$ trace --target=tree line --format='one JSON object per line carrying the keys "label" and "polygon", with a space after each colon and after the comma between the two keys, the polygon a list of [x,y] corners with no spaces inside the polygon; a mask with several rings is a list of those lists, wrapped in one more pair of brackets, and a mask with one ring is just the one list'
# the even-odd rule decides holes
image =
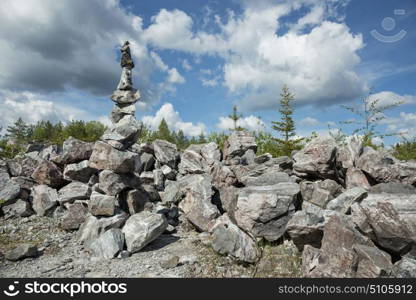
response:
{"label": "tree line", "polygon": [[[12,158],[20,153],[24,153],[28,144],[39,144],[48,145],[52,144],[61,145],[70,136],[88,142],[96,142],[107,129],[105,125],[97,121],[72,121],[67,124],[61,122],[53,123],[49,121],[40,121],[35,124],[27,124],[20,117],[14,124],[7,127],[5,135],[0,137],[0,158]],[[262,130],[253,132],[258,146],[258,154],[270,153],[273,157],[284,156],[290,156],[293,151],[302,149],[304,145],[314,137],[315,133],[308,137],[299,137],[296,133],[296,126],[293,117],[295,96],[285,84],[280,95],[278,112],[280,119],[271,122],[271,126],[277,137],[270,132]],[[238,107],[234,106],[229,118],[233,121],[233,128],[228,132],[212,132],[206,135],[202,132],[198,137],[187,137],[182,130],[172,130],[163,118],[157,129],[153,130],[142,124],[141,133],[137,143],[149,143],[157,139],[163,139],[175,144],[182,151],[192,144],[201,144],[215,141],[222,149],[231,131],[247,130],[239,125],[239,120],[244,116],[238,112]],[[385,117],[384,112],[401,104],[400,102],[387,105],[380,105],[378,100],[372,100],[369,95],[362,99],[358,106],[342,106],[347,110],[359,117],[352,121],[340,121],[339,124],[344,126],[355,125],[354,134],[360,134],[363,138],[365,145],[375,148],[384,147],[375,145],[372,141],[376,137],[382,138],[390,135],[381,133],[376,130],[377,126]],[[399,159],[404,160],[416,159],[416,139],[410,140],[403,138],[402,142],[393,146],[394,155]],[[338,130],[336,134],[330,133],[338,142],[342,143],[347,135],[342,130]]]}

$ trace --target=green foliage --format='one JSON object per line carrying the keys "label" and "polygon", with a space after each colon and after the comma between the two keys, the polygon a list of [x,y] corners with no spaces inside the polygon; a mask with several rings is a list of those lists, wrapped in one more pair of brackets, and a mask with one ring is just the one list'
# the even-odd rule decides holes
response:
{"label": "green foliage", "polygon": [[228,137],[228,135],[223,132],[219,133],[215,132],[213,132],[208,135],[207,142],[214,142],[218,145],[220,149],[223,149],[226,141]]}
{"label": "green foliage", "polygon": [[200,144],[208,143],[207,142],[207,140],[203,132],[201,132],[201,133],[198,137],[197,143]]}
{"label": "green foliage", "polygon": [[416,160],[416,138],[409,140],[403,137],[402,136],[403,140],[401,143],[397,143],[393,148],[394,152],[393,153],[396,158],[400,160]]}
{"label": "green foliage", "polygon": [[53,124],[49,121],[39,121],[33,128],[33,133],[31,137],[30,141],[38,143],[49,144],[56,144],[61,145],[67,138],[71,136],[78,139],[88,142],[92,142],[97,141],[107,128],[103,124],[97,121],[91,121],[87,122],[83,121],[72,121],[66,125],[60,122]]}
{"label": "green foliage", "polygon": [[0,142],[0,158],[12,158],[23,152],[27,144],[31,143],[52,144],[62,145],[65,140],[71,136],[78,139],[89,142],[93,142],[98,140],[107,128],[102,123],[95,121],[91,121],[87,122],[83,121],[72,121],[66,125],[61,122],[54,124],[49,121],[41,121],[34,125],[27,125],[22,119],[18,119],[15,123],[7,128],[7,132],[4,138]]}
{"label": "green foliage", "polygon": [[353,134],[359,134],[363,136],[363,141],[365,146],[369,146],[376,149],[378,147],[372,143],[373,138],[385,138],[383,137],[398,135],[395,133],[387,134],[379,132],[377,129],[377,127],[382,120],[386,119],[385,112],[402,104],[402,101],[395,101],[390,104],[384,105],[380,104],[380,99],[371,99],[372,91],[368,95],[362,98],[359,104],[354,106],[342,105],[343,108],[350,112],[359,118],[345,121],[341,121],[338,123],[345,125],[355,125],[356,127],[353,132]]}
{"label": "green foliage", "polygon": [[267,153],[269,153],[274,157],[284,156],[285,154],[280,147],[280,146],[274,137],[268,132],[254,132],[256,142],[258,147],[257,148],[257,155],[261,155]]}
{"label": "green foliage", "polygon": [[280,152],[284,153],[284,155],[290,156],[292,151],[301,149],[301,143],[303,139],[299,138],[293,138],[296,136],[295,125],[293,118],[293,110],[292,103],[295,99],[293,94],[290,92],[288,87],[285,84],[282,89],[279,112],[281,116],[281,121],[272,121],[272,128],[280,133],[283,138],[275,138]]}
{"label": "green foliage", "polygon": [[310,142],[313,139],[318,137],[318,134],[314,131],[313,131],[310,136],[304,138],[303,142],[306,144]]}
{"label": "green foliage", "polygon": [[168,125],[165,120],[163,118],[159,125],[158,130],[155,134],[156,134],[156,138],[159,139],[165,140],[169,142],[174,142],[174,138],[170,130]]}
{"label": "green foliage", "polygon": [[233,120],[234,126],[233,130],[235,130],[239,131],[244,130],[244,128],[240,126],[237,125],[238,121],[238,120],[242,118],[242,114],[240,114],[238,113],[238,109],[236,105],[234,105],[233,108],[233,112],[229,116],[230,119]]}
{"label": "green foliage", "polygon": [[4,158],[9,159],[16,157],[15,156],[24,152],[24,148],[18,144],[12,144],[8,143],[6,139],[2,139],[1,141],[0,139],[0,158]]}
{"label": "green foliage", "polygon": [[9,126],[6,130],[7,132],[5,136],[7,139],[12,140],[16,143],[19,144],[23,143],[27,141],[31,135],[33,131],[33,127],[25,123],[22,119],[23,118],[19,118],[14,124]]}
{"label": "green foliage", "polygon": [[150,143],[155,139],[156,139],[153,131],[148,127],[142,123],[141,126],[141,133],[138,139],[137,143]]}
{"label": "green foliage", "polygon": [[184,150],[182,149],[186,149],[189,145],[190,144],[188,138],[185,136],[183,131],[181,130],[180,130],[176,133],[175,134],[175,143],[179,149]]}

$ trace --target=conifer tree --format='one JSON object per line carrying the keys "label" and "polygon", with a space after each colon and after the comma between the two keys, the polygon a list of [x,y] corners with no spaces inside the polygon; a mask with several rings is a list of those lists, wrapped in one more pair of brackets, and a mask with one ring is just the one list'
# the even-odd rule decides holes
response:
{"label": "conifer tree", "polygon": [[157,135],[158,138],[164,140],[171,142],[174,142],[172,136],[172,135],[167,123],[164,118],[163,118],[159,125]]}
{"label": "conifer tree", "polygon": [[179,149],[184,149],[188,147],[189,143],[189,141],[185,135],[183,131],[184,130],[179,130],[176,134],[175,142]]}
{"label": "conifer tree", "polygon": [[203,132],[201,130],[201,133],[198,137],[198,142],[199,144],[203,144],[207,142],[206,138]]}
{"label": "conifer tree", "polygon": [[293,110],[292,103],[295,99],[293,94],[288,90],[290,89],[285,84],[282,89],[279,112],[281,116],[281,121],[272,121],[272,128],[280,133],[283,138],[274,138],[283,154],[289,156],[293,150],[298,150],[301,146],[300,144],[303,139],[299,138],[293,138],[296,136],[295,125],[293,118]]}
{"label": "conifer tree", "polygon": [[31,135],[33,130],[32,126],[29,125],[25,123],[22,119],[23,118],[19,118],[13,125],[8,126],[6,130],[7,132],[5,136],[9,139],[14,139],[18,144],[27,142]]}
{"label": "conifer tree", "polygon": [[238,120],[242,118],[242,114],[240,114],[239,115],[238,110],[236,105],[233,106],[233,111],[231,115],[229,115],[229,117],[232,121],[233,120],[234,126],[233,130],[243,130],[243,128],[239,126],[238,125]]}

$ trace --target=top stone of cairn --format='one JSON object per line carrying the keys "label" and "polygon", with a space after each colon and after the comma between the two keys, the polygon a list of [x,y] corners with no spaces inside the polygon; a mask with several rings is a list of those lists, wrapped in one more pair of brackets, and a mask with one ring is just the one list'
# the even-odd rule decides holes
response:
{"label": "top stone of cairn", "polygon": [[122,105],[125,104],[132,104],[138,101],[140,97],[139,91],[133,88],[132,77],[132,70],[135,66],[131,56],[130,47],[127,40],[120,49],[121,53],[121,59],[120,64],[122,68],[122,72],[120,80],[116,90],[111,97],[112,100],[117,103]]}

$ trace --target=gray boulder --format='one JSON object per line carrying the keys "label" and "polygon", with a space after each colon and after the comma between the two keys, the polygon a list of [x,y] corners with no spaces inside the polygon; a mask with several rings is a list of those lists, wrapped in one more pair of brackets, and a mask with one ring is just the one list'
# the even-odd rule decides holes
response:
{"label": "gray boulder", "polygon": [[233,186],[225,186],[227,187],[223,187],[219,188],[218,192],[219,200],[221,204],[221,208],[226,212],[227,212],[229,216],[233,217],[235,209],[237,204],[239,189]]}
{"label": "gray boulder", "polygon": [[254,158],[254,163],[258,164],[262,164],[266,162],[271,160],[273,158],[271,154],[270,153],[266,153],[261,155],[260,155]]}
{"label": "gray boulder", "polygon": [[351,167],[347,169],[345,177],[345,184],[347,189],[355,187],[360,187],[364,188],[368,190],[371,187],[366,176],[365,175],[360,169],[353,167]]}
{"label": "gray boulder", "polygon": [[158,161],[163,165],[167,165],[172,168],[176,169],[177,164],[179,161],[179,153],[176,145],[163,140],[158,140],[157,138],[152,144],[154,151],[155,156],[157,160]]}
{"label": "gray boulder", "polygon": [[17,183],[10,179],[10,177],[8,173],[0,172],[0,197],[4,202],[4,204],[7,204],[18,197],[20,193],[21,189],[19,185]]}
{"label": "gray boulder", "polygon": [[219,163],[215,163],[210,169],[210,174],[212,177],[212,183],[215,188],[219,189],[223,187],[226,187],[234,185],[237,183],[237,179],[234,173],[229,166],[226,166]]}
{"label": "gray boulder", "polygon": [[329,202],[328,203],[326,207],[327,209],[336,211],[345,214],[349,213],[352,205],[357,202],[361,202],[368,195],[367,191],[363,188],[359,187],[355,187],[350,189],[349,189],[344,192]]}
{"label": "gray boulder", "polygon": [[160,214],[157,214],[146,211],[144,211],[133,215],[127,220],[125,225],[122,230],[125,236],[126,243],[127,249],[130,253],[134,253],[139,251],[160,236],[167,228],[168,224],[164,216]]}
{"label": "gray boulder", "polygon": [[37,215],[40,216],[50,215],[52,213],[58,202],[58,194],[56,190],[45,185],[39,185],[34,187],[33,188],[31,193],[32,197],[32,206]]}
{"label": "gray boulder", "polygon": [[119,121],[108,128],[101,138],[104,141],[115,141],[122,144],[126,148],[135,143],[137,140],[141,127],[133,115],[126,115],[119,120]]}
{"label": "gray boulder", "polygon": [[142,184],[149,184],[153,185],[155,181],[154,173],[152,171],[148,171],[146,172],[142,172],[139,177],[141,185]]}
{"label": "gray boulder", "polygon": [[326,178],[332,179],[335,178],[335,161],[337,145],[334,139],[329,137],[317,137],[307,144],[304,148],[293,155],[294,164],[293,165],[293,169],[296,176],[303,177]]}
{"label": "gray boulder", "polygon": [[50,160],[57,156],[61,154],[62,150],[60,146],[56,145],[49,145],[51,146],[44,147],[39,153],[39,157],[42,159],[46,160]]}
{"label": "gray boulder", "polygon": [[249,171],[246,176],[241,177],[240,182],[246,186],[261,186],[272,185],[284,182],[294,182],[287,173],[281,172],[279,167],[275,165],[271,166],[266,166],[260,165]]}
{"label": "gray boulder", "polygon": [[58,200],[61,205],[68,202],[70,203],[75,201],[76,200],[84,200],[89,198],[91,194],[91,187],[87,184],[80,182],[78,182],[74,181],[59,190],[58,195]]}
{"label": "gray boulder", "polygon": [[141,167],[140,172],[147,171],[151,171],[154,169],[155,161],[154,155],[146,152],[143,152],[140,156],[141,163]]}
{"label": "gray boulder", "polygon": [[143,211],[146,203],[150,202],[150,198],[149,194],[145,191],[141,189],[137,189],[135,190],[131,190],[127,191],[126,196],[126,205],[127,203],[128,212],[132,215],[139,212]]}
{"label": "gray boulder", "polygon": [[342,193],[342,186],[335,182],[334,180],[326,179],[327,180],[313,182],[309,181],[304,181],[300,183],[300,189],[303,200],[319,207],[325,209],[329,201],[330,201]]}
{"label": "gray boulder", "polygon": [[163,165],[160,170],[161,170],[165,178],[169,180],[176,180],[176,174],[175,170],[174,170],[168,166],[167,165]]}
{"label": "gray boulder", "polygon": [[25,243],[26,244],[21,244],[11,250],[10,250],[5,254],[5,258],[8,260],[13,261],[17,261],[26,258],[32,257],[36,257],[38,254],[38,250],[36,246],[36,245],[29,244]]}
{"label": "gray boulder", "polygon": [[196,152],[196,151],[186,149],[183,153],[182,153],[178,167],[180,173],[183,174],[200,174],[204,173],[205,167],[206,167],[204,159],[201,154]]}
{"label": "gray boulder", "polygon": [[85,220],[88,214],[88,210],[86,206],[83,202],[79,201],[78,202],[65,204],[66,208],[66,209],[63,215],[60,219],[60,225],[63,229],[68,230],[77,230]]}
{"label": "gray boulder", "polygon": [[255,138],[253,134],[247,131],[239,131],[235,130],[237,131],[233,131],[226,141],[224,147],[224,159],[226,160],[231,159],[235,157],[240,157],[244,155],[248,149],[254,150],[254,154],[257,150],[257,145],[255,141]]}
{"label": "gray boulder", "polygon": [[132,173],[140,169],[140,159],[139,154],[133,152],[117,150],[110,145],[101,141],[95,142],[94,148],[89,161],[89,166],[98,170],[104,170],[108,169],[120,174],[127,173]]}
{"label": "gray boulder", "polygon": [[60,169],[53,163],[49,161],[42,161],[37,167],[31,176],[38,184],[45,184],[54,188],[58,188],[62,186],[64,183],[63,175]]}
{"label": "gray boulder", "polygon": [[211,238],[211,245],[214,251],[215,251],[222,255],[229,255],[239,261],[253,263],[257,261],[260,256],[260,252],[256,245],[255,240],[233,223],[228,216],[225,214],[216,219],[214,225],[210,228]]}
{"label": "gray boulder", "polygon": [[338,146],[337,154],[336,159],[339,166],[341,170],[345,172],[349,168],[353,168],[356,161],[363,152],[363,143],[361,138],[356,135],[347,137],[342,145]]}
{"label": "gray boulder", "polygon": [[123,250],[124,244],[124,235],[120,229],[115,228],[111,228],[97,238],[97,239],[90,243],[88,248],[94,258],[95,257],[106,259],[110,259],[116,257],[119,252]]}
{"label": "gray boulder", "polygon": [[306,244],[302,257],[302,267],[305,277],[339,277],[343,278],[348,277],[377,277],[386,276],[392,265],[390,256],[384,252],[375,247],[371,240],[362,235],[351,223],[347,215],[334,214],[329,219],[325,225],[320,249],[314,248]]}
{"label": "gray boulder", "polygon": [[108,217],[104,217],[100,218],[91,215],[87,217],[85,221],[80,227],[78,234],[78,240],[86,246],[88,247],[89,244],[95,240],[102,234],[106,231],[112,228],[121,228],[125,223],[129,216],[128,214],[123,211],[118,211],[114,216]]}
{"label": "gray boulder", "polygon": [[412,185],[416,182],[416,163],[410,162],[401,162],[394,158],[392,154],[386,150],[371,150],[366,152],[357,160],[356,167],[363,171],[372,178],[372,180],[378,183],[387,182],[400,182]]}
{"label": "gray boulder", "polygon": [[30,177],[34,171],[37,167],[43,160],[38,154],[37,152],[30,152],[32,153],[27,153],[23,155],[19,155],[17,156],[13,159],[8,161],[7,163],[7,167],[13,177],[21,176]]}
{"label": "gray boulder", "polygon": [[221,161],[222,156],[221,151],[216,143],[212,142],[205,144],[201,147],[201,148],[200,152],[203,158],[204,158],[208,165],[212,165],[217,162]]}
{"label": "gray boulder", "polygon": [[140,93],[139,91],[135,89],[127,90],[122,90],[116,89],[111,96],[111,100],[117,103],[118,104],[131,104],[137,102],[140,98]]}
{"label": "gray boulder", "polygon": [[78,181],[86,183],[88,183],[91,176],[97,172],[97,170],[89,166],[89,160],[85,160],[78,163],[70,164],[69,164],[65,166],[63,176],[65,180],[72,181]]}
{"label": "gray boulder", "polygon": [[351,213],[354,221],[358,228],[373,240],[377,244],[395,254],[402,255],[409,251],[416,242],[416,194],[411,195],[407,194],[386,194],[388,193],[374,194],[370,194],[360,204],[351,206]]}
{"label": "gray boulder", "polygon": [[146,184],[142,184],[140,188],[141,189],[147,193],[151,202],[157,202],[161,201],[161,198],[159,193],[156,189],[154,185]]}
{"label": "gray boulder", "polygon": [[12,177],[11,180],[15,183],[19,185],[21,189],[29,190],[29,192],[32,187],[36,185],[36,182],[31,178],[29,177],[19,176],[17,177]]}
{"label": "gray boulder", "polygon": [[294,243],[301,252],[305,245],[310,245],[316,248],[320,248],[323,234],[323,230],[326,222],[332,214],[330,211],[320,210],[315,213],[308,212],[304,210],[301,210],[296,212],[287,224],[286,231],[289,235]]}
{"label": "gray boulder", "polygon": [[91,195],[90,199],[88,202],[88,208],[91,214],[95,216],[112,216],[115,214],[118,203],[117,199],[113,196],[104,195],[94,191]]}
{"label": "gray boulder", "polygon": [[61,155],[57,156],[51,158],[52,161],[58,164],[67,164],[76,163],[85,160],[89,159],[93,150],[93,143],[84,142],[79,140],[72,137],[70,137],[64,141]]}
{"label": "gray boulder", "polygon": [[252,149],[248,149],[241,157],[241,164],[246,165],[251,165],[255,163],[256,154],[254,150]]}
{"label": "gray boulder", "polygon": [[131,115],[134,116],[136,111],[136,107],[134,103],[132,104],[128,104],[130,103],[126,104],[115,104],[113,108],[110,115],[110,120],[114,123],[116,123],[120,121],[123,117],[127,115]]}
{"label": "gray boulder", "polygon": [[285,170],[292,169],[293,165],[293,161],[290,157],[286,156],[279,156],[281,157],[273,158],[268,162],[265,164],[269,164],[270,163],[274,165],[278,165],[281,170]]}
{"label": "gray boulder", "polygon": [[163,191],[164,189],[164,185],[165,179],[163,173],[160,169],[155,169],[157,170],[153,170],[154,185],[155,187],[158,191]]}
{"label": "gray boulder", "polygon": [[396,262],[393,267],[391,273],[392,276],[396,278],[416,278],[416,259],[406,258],[408,257],[403,257],[400,261]]}
{"label": "gray boulder", "polygon": [[113,196],[117,195],[127,188],[131,188],[135,187],[139,185],[138,179],[133,176],[129,176],[115,173],[109,170],[103,170],[99,175],[99,189],[108,195]]}
{"label": "gray boulder", "polygon": [[187,183],[185,190],[185,198],[179,203],[179,207],[184,213],[185,217],[201,231],[208,231],[208,223],[220,215],[218,208],[211,202],[213,194],[211,184],[211,177],[205,174],[201,175],[192,175],[186,179]]}
{"label": "gray boulder", "polygon": [[402,194],[407,194],[409,195],[416,194],[416,187],[406,184],[391,182],[387,182],[389,183],[380,183],[375,185],[370,188],[369,192],[371,193],[375,193]]}
{"label": "gray boulder", "polygon": [[6,218],[22,217],[26,217],[30,216],[34,213],[29,202],[19,199],[17,201],[11,204],[6,205],[2,206],[2,210]]}
{"label": "gray boulder", "polygon": [[284,234],[287,223],[295,212],[295,206],[298,200],[298,195],[300,191],[298,183],[285,182],[270,186],[258,186],[245,188],[240,191],[234,215],[236,221],[239,227],[257,237],[262,237],[269,241],[274,241],[278,239]]}
{"label": "gray boulder", "polygon": [[173,182],[168,185],[165,188],[163,192],[160,192],[160,196],[163,204],[166,205],[177,204],[183,198],[185,193],[183,189],[183,185],[182,182]]}

